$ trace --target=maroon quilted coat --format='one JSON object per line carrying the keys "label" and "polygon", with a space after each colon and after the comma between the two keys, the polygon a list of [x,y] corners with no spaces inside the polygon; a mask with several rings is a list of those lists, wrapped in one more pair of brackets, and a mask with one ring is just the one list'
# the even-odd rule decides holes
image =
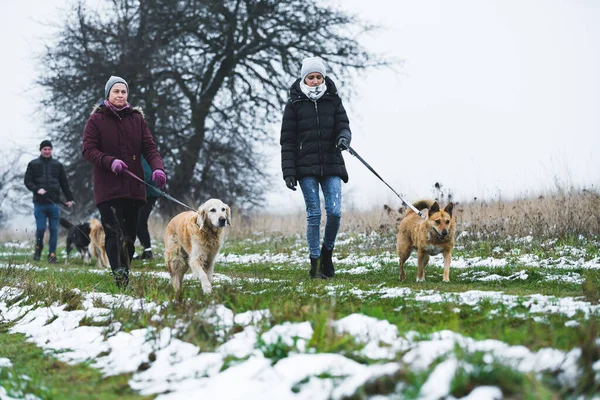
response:
{"label": "maroon quilted coat", "polygon": [[111,167],[113,161],[118,158],[127,164],[129,170],[143,180],[144,176],[141,158],[143,154],[153,171],[159,169],[164,170],[163,161],[142,114],[141,110],[128,108],[116,114],[102,104],[95,108],[87,122],[83,136],[82,151],[83,157],[94,165],[94,194],[96,205],[108,200],[119,198],[135,199],[145,203],[146,199],[145,185],[126,173],[118,175],[112,172]]}

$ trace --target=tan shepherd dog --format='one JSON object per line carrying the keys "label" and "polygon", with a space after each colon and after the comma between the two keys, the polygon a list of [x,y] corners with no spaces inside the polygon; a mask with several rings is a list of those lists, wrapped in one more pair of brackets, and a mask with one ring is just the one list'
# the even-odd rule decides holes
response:
{"label": "tan shepherd dog", "polygon": [[401,282],[406,279],[404,264],[409,257],[413,249],[417,249],[418,266],[416,282],[425,281],[424,267],[428,264],[430,256],[443,253],[444,263],[443,281],[448,283],[452,251],[455,239],[455,221],[452,213],[454,204],[450,202],[443,210],[435,200],[420,200],[413,204],[415,208],[420,210],[429,209],[426,219],[422,219],[412,209],[408,209],[404,218],[400,223],[397,238],[397,252],[399,257],[400,275]]}
{"label": "tan shepherd dog", "polygon": [[97,259],[97,268],[110,267],[106,251],[105,244],[105,233],[102,225],[100,221],[96,218],[92,218],[89,223],[90,225],[90,244],[88,245],[88,249],[91,255]]}
{"label": "tan shepherd dog", "polygon": [[189,211],[178,214],[168,224],[165,235],[165,258],[166,266],[171,276],[173,286],[176,292],[180,291],[184,275],[190,267],[194,276],[200,280],[204,294],[210,294],[212,290],[212,282],[215,258],[224,240],[224,227],[227,225],[231,226],[231,212],[229,206],[217,199],[210,199],[200,206],[197,212]]}

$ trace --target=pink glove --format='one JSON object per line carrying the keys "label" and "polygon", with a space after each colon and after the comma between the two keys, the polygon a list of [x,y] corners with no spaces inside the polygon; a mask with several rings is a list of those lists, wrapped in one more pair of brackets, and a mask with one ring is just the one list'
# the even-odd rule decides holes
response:
{"label": "pink glove", "polygon": [[112,162],[111,167],[111,169],[114,173],[118,175],[119,174],[124,170],[122,169],[128,169],[128,167],[122,160],[116,159]]}
{"label": "pink glove", "polygon": [[166,174],[161,170],[158,169],[152,172],[152,181],[156,182],[157,187],[162,188],[165,186],[166,182]]}

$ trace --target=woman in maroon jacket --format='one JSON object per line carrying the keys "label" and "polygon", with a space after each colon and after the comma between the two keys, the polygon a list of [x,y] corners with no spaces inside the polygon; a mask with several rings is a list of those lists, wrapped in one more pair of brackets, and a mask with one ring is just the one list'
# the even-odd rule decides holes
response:
{"label": "woman in maroon jacket", "polygon": [[84,133],[82,149],[83,157],[94,165],[94,195],[96,204],[100,212],[105,235],[105,247],[117,286],[124,289],[129,281],[129,263],[134,254],[138,211],[147,199],[145,185],[125,172],[129,170],[143,181],[144,176],[141,158],[143,154],[153,171],[152,178],[160,188],[164,187],[166,180],[163,162],[141,111],[137,108],[132,108],[127,101],[128,85],[124,79],[112,75],[105,85],[105,100],[95,108],[87,122]]}

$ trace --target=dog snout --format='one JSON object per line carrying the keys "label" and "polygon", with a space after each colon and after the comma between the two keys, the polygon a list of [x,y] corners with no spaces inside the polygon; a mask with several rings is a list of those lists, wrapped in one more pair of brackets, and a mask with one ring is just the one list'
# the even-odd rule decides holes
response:
{"label": "dog snout", "polygon": [[218,221],[219,221],[219,227],[224,227],[226,224],[226,218],[222,217],[220,217]]}
{"label": "dog snout", "polygon": [[441,235],[445,237],[446,235],[447,237],[448,231],[447,229],[443,229],[441,233]]}

